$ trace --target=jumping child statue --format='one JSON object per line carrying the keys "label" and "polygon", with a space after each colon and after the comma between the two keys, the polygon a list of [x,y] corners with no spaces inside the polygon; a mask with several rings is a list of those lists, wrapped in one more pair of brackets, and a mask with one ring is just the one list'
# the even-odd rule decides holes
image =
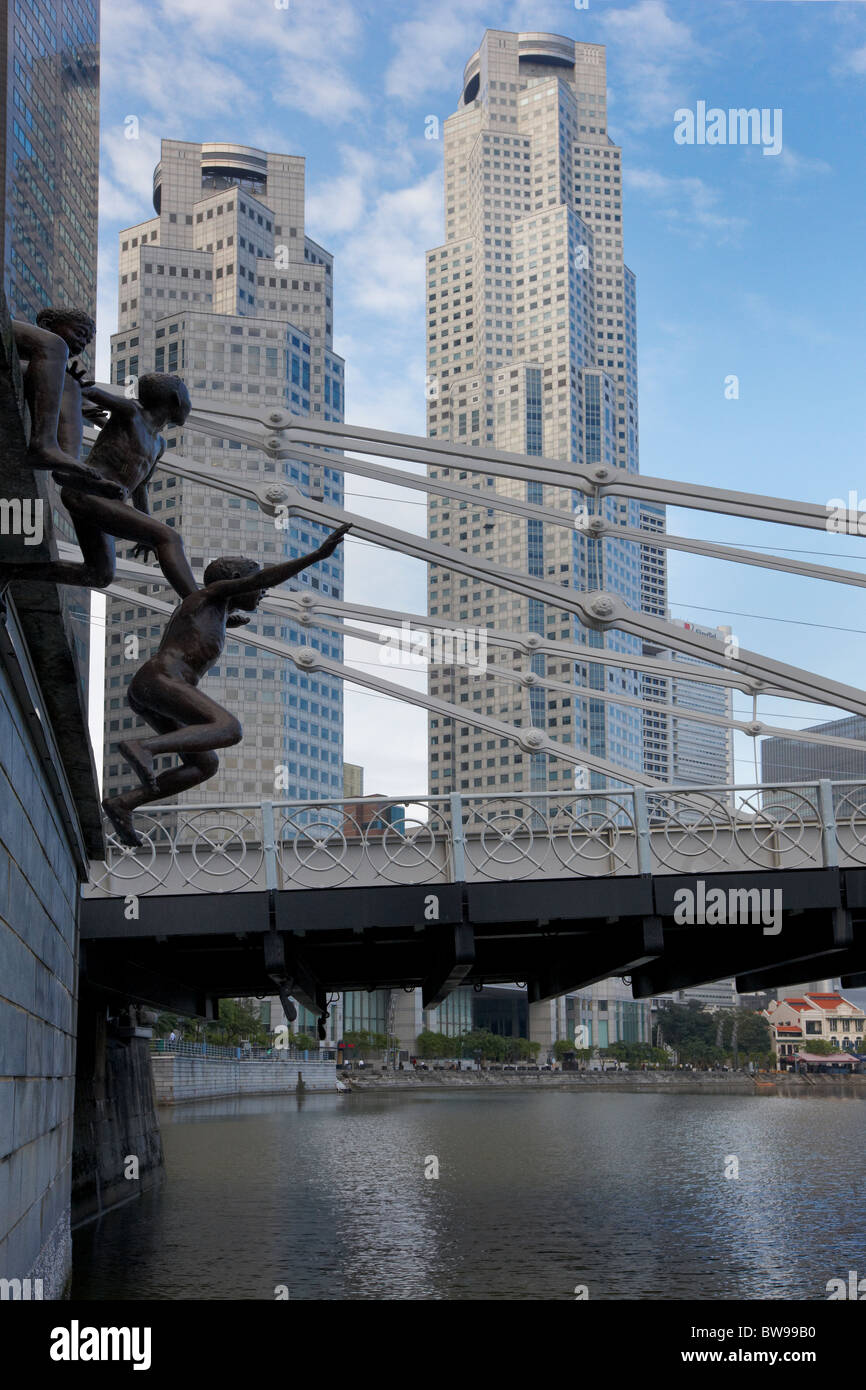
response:
{"label": "jumping child statue", "polygon": [[[142,805],[158,802],[198,785],[216,775],[220,764],[215,750],[237,744],[243,736],[240,721],[197,688],[200,680],[219,659],[225,645],[227,621],[234,609],[252,614],[268,589],[282,583],[308,567],[332,555],[350,527],[345,524],[334,531],[318,549],[302,557],[261,569],[256,563],[242,557],[222,557],[212,562],[204,573],[204,587],[186,596],[167,624],[157,653],[136,672],[127,690],[128,703],[135,712],[158,732],[156,737],[120,742],[119,750],[138,776],[141,787],[103,801],[103,807],[124,845],[138,846],[144,843],[133,827],[133,812]],[[164,754],[178,754],[182,764],[156,775],[153,760]]]}
{"label": "jumping child statue", "polygon": [[[133,555],[146,559],[153,550],[165,577],[182,599],[194,592],[197,586],[177,531],[148,514],[148,483],[167,445],[160,431],[168,425],[183,426],[192,408],[186,386],[178,376],[156,373],[139,378],[137,399],[118,396],[76,376],[73,381],[90,407],[106,412],[108,417],[89,455],[86,468],[65,455],[66,463],[55,468],[55,477],[64,483],[60,496],[71,517],[84,561],[0,563],[0,584],[27,580],[103,588],[113,583],[116,565],[114,538],[136,542]],[[53,466],[59,460],[49,451],[41,467]],[[54,338],[64,352],[64,343],[55,334],[45,333],[44,339]],[[32,355],[26,380],[35,367]]]}

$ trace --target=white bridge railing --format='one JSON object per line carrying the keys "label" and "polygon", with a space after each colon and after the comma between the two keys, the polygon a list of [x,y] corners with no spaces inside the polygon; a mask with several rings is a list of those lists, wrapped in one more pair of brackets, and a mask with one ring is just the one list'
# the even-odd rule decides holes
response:
{"label": "white bridge railing", "polygon": [[832,867],[866,867],[866,782],[813,781],[779,785],[643,788],[551,793],[479,794],[293,803],[267,802],[154,807],[135,818],[145,846],[132,850],[111,839],[107,861],[93,864],[86,897],[231,892],[469,881],[479,882]]}

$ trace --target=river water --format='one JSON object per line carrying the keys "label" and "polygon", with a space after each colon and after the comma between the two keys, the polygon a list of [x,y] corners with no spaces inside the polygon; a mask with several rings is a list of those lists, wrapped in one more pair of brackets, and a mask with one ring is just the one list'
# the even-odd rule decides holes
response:
{"label": "river water", "polygon": [[166,1183],[74,1235],[74,1299],[273,1299],[279,1285],[290,1299],[573,1299],[582,1285],[592,1300],[827,1299],[827,1280],[866,1270],[864,1138],[866,1107],[857,1099],[552,1092],[445,1092],[269,1097],[196,1103],[161,1112],[166,1162]]}

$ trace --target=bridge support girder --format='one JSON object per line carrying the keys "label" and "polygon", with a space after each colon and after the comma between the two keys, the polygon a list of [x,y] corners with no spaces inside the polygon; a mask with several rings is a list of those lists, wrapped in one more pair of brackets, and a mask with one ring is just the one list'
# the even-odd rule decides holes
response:
{"label": "bridge support girder", "polygon": [[805,911],[784,919],[779,935],[766,935],[761,925],[741,927],[700,925],[666,928],[664,932],[665,950],[658,960],[632,973],[633,998],[642,999],[715,981],[730,974],[732,961],[744,962],[737,979],[758,979],[770,986],[778,973],[783,984],[789,967],[793,968],[796,981],[812,977],[813,963],[837,952],[843,953],[849,942],[838,938],[846,933],[835,908]]}
{"label": "bridge support girder", "polygon": [[533,1003],[554,998],[611,977],[629,974],[656,959],[664,949],[664,936],[661,919],[654,916],[647,916],[640,921],[618,926],[615,936],[605,931],[570,937],[565,940],[554,938],[549,941],[546,953],[549,959],[540,972],[527,980],[528,1002]]}
{"label": "bridge support girder", "polygon": [[454,989],[463,983],[475,964],[475,935],[472,925],[462,921],[451,928],[447,942],[438,948],[436,963],[422,985],[422,1004],[424,1008],[432,1008],[442,1003]]}

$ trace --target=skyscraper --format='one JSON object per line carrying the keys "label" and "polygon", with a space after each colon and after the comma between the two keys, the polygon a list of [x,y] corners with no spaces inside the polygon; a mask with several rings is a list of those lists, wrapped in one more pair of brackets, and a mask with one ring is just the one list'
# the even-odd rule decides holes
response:
{"label": "skyscraper", "polygon": [[[458,109],[444,125],[445,243],[427,253],[428,434],[468,446],[465,470],[431,470],[479,493],[478,505],[436,497],[429,498],[429,537],[574,591],[612,591],[633,608],[664,611],[664,552],[581,529],[596,505],[572,489],[493,479],[470,470],[473,445],[637,472],[638,432],[635,277],[623,260],[622,155],[607,134],[605,48],[556,35],[488,30],[466,66]],[[458,623],[534,633],[586,647],[586,661],[534,654],[528,661],[530,673],[576,687],[574,694],[496,680],[496,663],[512,666],[513,657],[490,652],[487,681],[455,667],[431,667],[430,692],[521,727],[541,728],[552,739],[608,760],[629,774],[643,770],[643,722],[640,710],[591,695],[641,697],[641,677],[626,664],[642,647],[626,633],[589,630],[563,610],[430,566],[429,614]],[[575,770],[551,756],[525,753],[466,724],[434,715],[429,720],[430,791],[511,794],[571,791]],[[570,1034],[565,999],[529,1006],[529,1034],[545,1047]],[[604,520],[636,529],[663,529],[664,511],[614,497],[600,504]],[[575,514],[572,528],[497,512],[490,504],[494,492]],[[635,1038],[649,1037],[648,1009],[633,1002]],[[605,649],[627,666],[603,666],[597,659]],[[588,786],[603,789],[605,776],[591,771]]]}
{"label": "skyscraper", "polygon": [[[295,415],[343,420],[345,365],[333,349],[333,256],[304,233],[304,159],[233,144],[164,141],[154,177],[154,216],[120,233],[118,331],[112,336],[112,381],[133,388],[137,376],[155,370],[183,377],[195,402],[260,412],[274,403]],[[274,796],[293,800],[340,798],[343,785],[341,682],[326,675],[307,673],[244,642],[244,628],[230,631],[222,660],[207,677],[207,692],[229,709],[243,713],[244,742],[222,755],[219,776],[183,798],[192,801],[238,801]],[[307,552],[320,544],[328,529],[294,519],[281,530],[256,505],[158,470],[151,488],[150,511],[181,531],[196,575],[217,555],[242,553],[264,565]],[[130,676],[159,640],[164,621],[142,606],[112,598],[107,614],[105,785],[111,795],[131,779],[116,745],[139,726],[123,698]],[[311,485],[309,464],[268,459],[252,446],[186,429],[166,431],[169,447],[199,465],[285,479],[308,491]],[[342,641],[328,632],[260,613],[249,630],[341,659]],[[292,589],[313,588],[340,599],[344,588],[341,550],[290,582]],[[342,504],[342,479],[324,463],[314,484],[324,499]]]}
{"label": "skyscraper", "polygon": [[3,173],[4,214],[1,228],[4,289],[12,316],[34,321],[39,310],[53,304],[80,308],[95,318],[96,294],[99,133],[99,0],[65,0],[63,6],[17,2],[7,6],[5,22],[0,23],[0,67],[4,82],[3,120],[0,124],[0,163]]}
{"label": "skyscraper", "polygon": [[[855,750],[776,737],[763,739],[760,746],[762,780],[768,783],[795,784],[799,781],[813,782],[817,779],[840,781],[866,778],[866,718],[854,715],[805,727],[804,732],[814,732],[822,735],[865,740],[862,754]],[[834,793],[836,803],[847,794],[837,789]]]}
{"label": "skyscraper", "polygon": [[[34,323],[39,311],[52,305],[72,307],[96,317],[99,142],[99,0],[65,0],[63,6],[17,2],[7,5],[5,20],[0,21],[0,79],[4,85],[0,126],[0,169],[3,181],[3,216],[0,225],[0,246],[4,291],[11,316]],[[88,679],[90,598],[86,590],[66,586],[58,592],[70,626],[80,683],[86,691]],[[59,499],[59,487],[46,475],[54,531],[66,541],[74,540],[71,522]],[[92,363],[92,347],[80,355],[86,368]]]}
{"label": "skyscraper", "polygon": [[[668,784],[693,786],[728,785],[734,783],[733,734],[729,725],[692,721],[648,708],[644,712],[644,769]],[[692,709],[730,721],[733,707],[731,687],[688,679],[688,665],[705,664],[683,653],[668,651],[645,643],[645,654],[670,661],[672,670],[682,670],[682,674],[668,676],[644,675],[644,698],[686,710]],[[729,627],[709,627],[668,617],[671,625],[726,644],[732,635]]]}
{"label": "skyscraper", "polygon": [[[636,472],[638,468],[635,278],[623,261],[621,153],[607,135],[605,48],[559,36],[488,30],[465,68],[458,110],[444,123],[445,243],[427,253],[428,431],[431,437],[501,449]],[[638,697],[642,691],[637,673],[591,659],[604,648],[625,655],[641,651],[639,641],[623,633],[588,630],[569,613],[430,566],[429,612],[456,622],[534,632],[586,646],[586,662],[533,655],[531,672],[583,688],[575,696],[496,680],[496,664],[513,660],[494,653],[486,682],[454,666],[431,669],[431,692],[523,727],[537,726],[553,739],[610,760],[627,774],[643,768],[641,711],[591,696],[591,691]],[[429,537],[574,590],[608,589],[640,609],[645,579],[640,545],[582,532],[579,515],[594,508],[570,489],[498,480],[471,472],[468,465],[455,479],[479,492],[478,506],[431,496],[428,513]],[[546,755],[525,754],[458,721],[430,716],[430,792],[467,791],[507,793],[571,790],[574,769]],[[499,513],[488,504],[494,491],[576,513],[573,529]],[[640,528],[640,505],[612,497],[602,504],[606,520]],[[605,778],[591,772],[588,785],[602,788]]]}

